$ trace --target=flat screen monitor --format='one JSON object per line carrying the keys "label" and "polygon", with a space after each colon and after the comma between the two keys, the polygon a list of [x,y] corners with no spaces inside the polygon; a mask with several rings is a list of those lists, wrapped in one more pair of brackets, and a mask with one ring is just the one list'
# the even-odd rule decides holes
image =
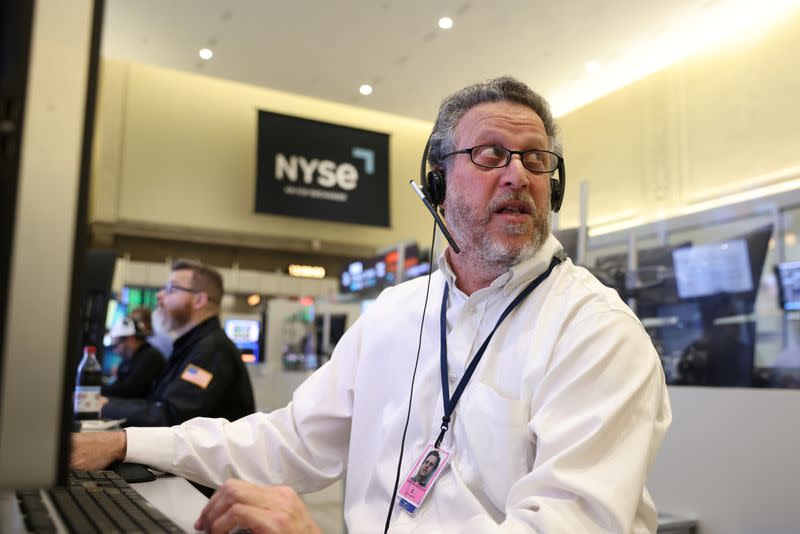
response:
{"label": "flat screen monitor", "polygon": [[737,306],[736,313],[751,313],[756,296],[773,227],[771,224],[721,242],[694,246],[687,249],[676,250],[673,254],[678,292],[681,299],[708,298],[717,295],[731,295],[745,307]]}
{"label": "flat screen monitor", "polygon": [[[340,292],[345,294],[350,293],[376,294],[385,288],[396,284],[399,280],[399,255],[397,249],[393,249],[383,254],[350,263],[340,276]],[[403,267],[405,279],[426,274],[430,269],[430,263],[427,268],[421,266],[419,247],[416,243],[405,245]]]}
{"label": "flat screen monitor", "polygon": [[673,252],[691,246],[690,241],[678,244],[637,250],[637,268],[633,270],[628,269],[628,253],[624,252],[598,257],[591,271],[605,284],[617,290],[623,298],[636,298],[637,314],[641,317],[653,317],[658,316],[657,306],[664,304],[675,303],[679,301],[673,261]]}
{"label": "flat screen monitor", "polygon": [[257,363],[261,362],[262,330],[260,319],[250,318],[229,318],[224,321],[224,329],[227,335],[240,351],[242,355],[242,360],[246,363]]}
{"label": "flat screen monitor", "polygon": [[18,158],[19,166],[9,170],[19,187],[11,201],[14,205],[13,229],[2,225],[0,235],[12,234],[10,240],[0,239],[0,249],[8,249],[8,292],[0,298],[5,317],[0,359],[0,489],[43,488],[66,482],[72,415],[71,396],[82,342],[81,306],[86,290],[94,285],[87,272],[85,244],[88,240],[88,199],[93,125],[103,3],[79,0],[72,2],[0,2],[0,56],[19,61],[19,47],[30,47],[30,61],[17,63],[23,73],[24,101],[2,94],[8,112],[22,114],[22,121],[11,124],[15,133],[24,131],[20,143],[6,143],[4,157]]}
{"label": "flat screen monitor", "polygon": [[788,262],[776,265],[774,269],[778,286],[778,292],[780,307],[786,311],[795,311],[800,310],[800,262]]}
{"label": "flat screen monitor", "polygon": [[745,239],[735,239],[720,243],[699,245],[675,251],[673,255],[676,271],[676,277],[679,296],[684,299],[708,296],[719,293],[738,293],[753,291],[753,279]]}

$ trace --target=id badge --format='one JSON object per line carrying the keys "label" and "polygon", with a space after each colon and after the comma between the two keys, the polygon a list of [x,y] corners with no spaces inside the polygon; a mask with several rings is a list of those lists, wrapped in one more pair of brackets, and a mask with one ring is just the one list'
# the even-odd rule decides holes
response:
{"label": "id badge", "polygon": [[407,513],[413,516],[425,500],[428,494],[432,492],[434,485],[444,470],[450,460],[452,453],[441,446],[438,450],[433,444],[429,444],[415,463],[405,479],[398,493],[399,507]]}

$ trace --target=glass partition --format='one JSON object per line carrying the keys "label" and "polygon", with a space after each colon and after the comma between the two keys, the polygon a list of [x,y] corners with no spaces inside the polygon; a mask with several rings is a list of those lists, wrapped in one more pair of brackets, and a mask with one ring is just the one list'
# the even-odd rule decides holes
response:
{"label": "glass partition", "polygon": [[590,237],[586,265],[603,283],[617,290],[637,314],[651,337],[661,359],[668,384],[725,387],[767,387],[800,388],[800,248],[796,237],[800,230],[800,208],[776,205],[771,209],[734,210],[735,217],[721,209],[674,220],[661,221],[656,232],[653,224],[598,238]]}

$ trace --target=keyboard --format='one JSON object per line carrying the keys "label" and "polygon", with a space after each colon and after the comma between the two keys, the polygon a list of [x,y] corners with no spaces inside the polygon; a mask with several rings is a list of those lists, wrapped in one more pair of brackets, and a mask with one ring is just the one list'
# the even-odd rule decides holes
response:
{"label": "keyboard", "polygon": [[44,490],[25,490],[17,492],[17,497],[27,530],[36,533],[51,533],[60,532],[52,515],[52,510],[57,510],[60,523],[71,533],[148,533],[177,533],[183,531],[150,503],[113,471],[73,471],[69,474],[67,486]]}

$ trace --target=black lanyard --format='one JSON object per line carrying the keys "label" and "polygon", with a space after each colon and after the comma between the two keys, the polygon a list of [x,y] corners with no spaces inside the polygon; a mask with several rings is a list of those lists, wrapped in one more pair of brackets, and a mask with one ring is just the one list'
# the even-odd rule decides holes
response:
{"label": "black lanyard", "polygon": [[442,419],[441,431],[435,443],[435,447],[439,448],[442,440],[449,427],[451,416],[464,390],[481,359],[492,337],[504,319],[531,293],[550,275],[555,266],[561,262],[562,254],[557,254],[552,260],[547,270],[526,286],[506,308],[498,319],[496,324],[479,349],[470,363],[454,391],[452,398],[450,397],[447,373],[447,348],[446,315],[449,288],[447,283],[445,283],[440,315],[440,361],[444,411],[444,415]]}

